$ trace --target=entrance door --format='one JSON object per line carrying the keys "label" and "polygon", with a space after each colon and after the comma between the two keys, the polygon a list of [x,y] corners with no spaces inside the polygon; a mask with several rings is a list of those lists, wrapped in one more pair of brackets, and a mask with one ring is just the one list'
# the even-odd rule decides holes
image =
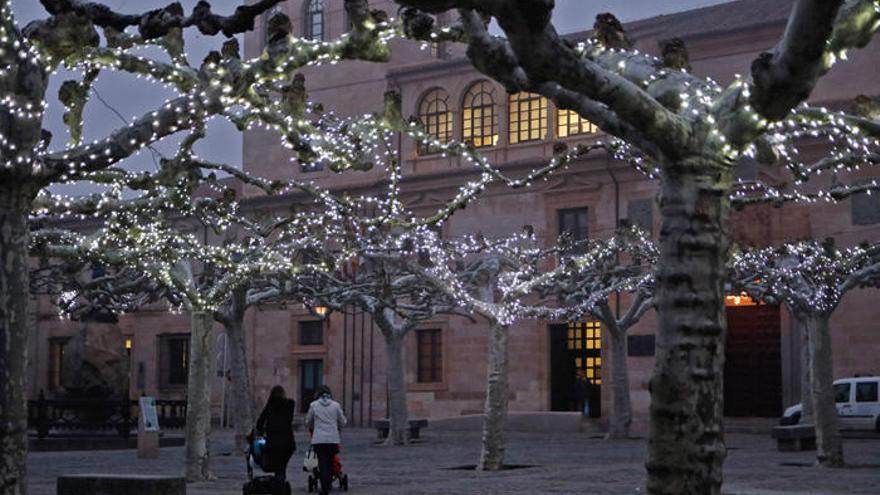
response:
{"label": "entrance door", "polygon": [[299,363],[299,381],[300,385],[299,406],[301,413],[306,413],[311,403],[315,398],[315,394],[317,390],[323,383],[323,360],[301,360]]}
{"label": "entrance door", "polygon": [[751,305],[747,306],[727,306],[728,328],[724,382],[725,415],[744,417],[778,417],[782,411],[781,341],[780,332],[780,306],[768,305]]}
{"label": "entrance door", "polygon": [[580,371],[594,386],[590,388],[591,397],[590,404],[590,417],[601,417],[601,325],[597,322],[579,322],[550,326],[551,348],[551,371],[550,376],[551,411],[577,411],[575,400],[576,379]]}

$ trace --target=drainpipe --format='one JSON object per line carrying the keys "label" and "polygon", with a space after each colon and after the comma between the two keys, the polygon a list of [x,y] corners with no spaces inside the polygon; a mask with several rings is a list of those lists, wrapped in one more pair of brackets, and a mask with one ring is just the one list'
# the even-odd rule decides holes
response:
{"label": "drainpipe", "polygon": [[[606,156],[606,170],[614,183],[614,198],[615,220],[614,224],[615,232],[620,226],[620,184],[612,168],[612,161],[610,156]],[[619,321],[621,314],[621,302],[620,293],[618,290],[615,294],[616,317]],[[619,251],[616,255],[616,262],[619,266],[620,260]]]}

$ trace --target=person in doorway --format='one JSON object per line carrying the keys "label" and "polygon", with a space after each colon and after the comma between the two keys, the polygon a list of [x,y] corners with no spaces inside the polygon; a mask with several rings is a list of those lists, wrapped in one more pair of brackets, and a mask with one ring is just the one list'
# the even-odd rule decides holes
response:
{"label": "person in doorway", "polygon": [[592,418],[600,418],[601,388],[588,377],[586,377],[587,386],[586,407],[586,415]]}
{"label": "person in doorway", "polygon": [[305,422],[312,434],[311,443],[318,460],[318,467],[321,485],[321,495],[327,495],[331,489],[332,480],[334,469],[334,458],[338,451],[340,442],[339,429],[345,425],[347,421],[340,404],[332,400],[332,395],[329,387],[322,385],[317,392],[317,399],[310,405]]}
{"label": "person in doorway", "polygon": [[590,405],[589,400],[591,384],[585,375],[583,370],[578,370],[575,384],[574,397],[576,410],[580,412],[586,418],[589,414],[589,407]]}
{"label": "person in doorway", "polygon": [[256,426],[256,432],[258,436],[264,436],[266,440],[263,456],[263,466],[265,471],[273,473],[278,480],[286,481],[286,472],[289,461],[296,449],[293,428],[293,421],[295,409],[295,401],[287,398],[284,388],[280,384],[272,388],[268,400],[258,419]]}

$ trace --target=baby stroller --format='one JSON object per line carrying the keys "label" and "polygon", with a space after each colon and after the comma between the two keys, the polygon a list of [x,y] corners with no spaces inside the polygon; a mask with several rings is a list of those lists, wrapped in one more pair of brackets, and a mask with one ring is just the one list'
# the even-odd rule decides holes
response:
{"label": "baby stroller", "polygon": [[[317,491],[320,485],[320,481],[317,456],[311,446],[310,446],[306,454],[303,465],[303,470],[308,473],[307,488],[309,492]],[[339,448],[337,446],[337,452],[334,457],[333,468],[333,474],[332,481],[338,483],[339,487],[344,491],[348,491],[349,484],[348,481],[348,475],[342,471],[341,460],[338,452]]]}
{"label": "baby stroller", "polygon": [[280,481],[274,475],[264,476],[254,476],[254,469],[252,465],[252,461],[265,472],[264,463],[264,450],[266,442],[264,438],[255,438],[252,434],[248,436],[248,444],[245,454],[248,481],[243,486],[243,495],[291,495],[292,491],[290,483],[286,481]]}

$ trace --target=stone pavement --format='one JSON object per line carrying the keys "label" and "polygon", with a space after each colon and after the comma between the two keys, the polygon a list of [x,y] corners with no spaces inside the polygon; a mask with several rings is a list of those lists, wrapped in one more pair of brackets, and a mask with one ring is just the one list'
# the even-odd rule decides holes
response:
{"label": "stone pavement", "polygon": [[[342,462],[350,477],[351,492],[355,494],[542,494],[644,494],[644,477],[645,440],[641,439],[608,442],[587,433],[511,433],[509,437],[507,463],[534,466],[500,473],[480,473],[449,468],[476,463],[480,446],[479,432],[443,431],[428,428],[423,442],[400,448],[389,448],[375,445],[373,431],[353,430],[345,432]],[[818,469],[811,466],[814,453],[779,453],[769,435],[728,434],[729,455],[725,467],[725,495],[773,495],[880,494],[880,440],[846,440],[846,455],[851,467],[837,470]],[[61,474],[107,472],[113,473],[178,474],[182,472],[183,448],[163,448],[158,460],[137,460],[134,451],[54,452],[34,452],[29,457],[30,495],[55,495],[55,478]],[[214,481],[188,485],[188,495],[239,495],[246,471],[243,456],[234,451],[229,432],[219,432],[212,439]],[[305,493],[306,483],[301,467],[303,451],[300,439],[300,451],[293,457],[288,473],[296,493]]]}

